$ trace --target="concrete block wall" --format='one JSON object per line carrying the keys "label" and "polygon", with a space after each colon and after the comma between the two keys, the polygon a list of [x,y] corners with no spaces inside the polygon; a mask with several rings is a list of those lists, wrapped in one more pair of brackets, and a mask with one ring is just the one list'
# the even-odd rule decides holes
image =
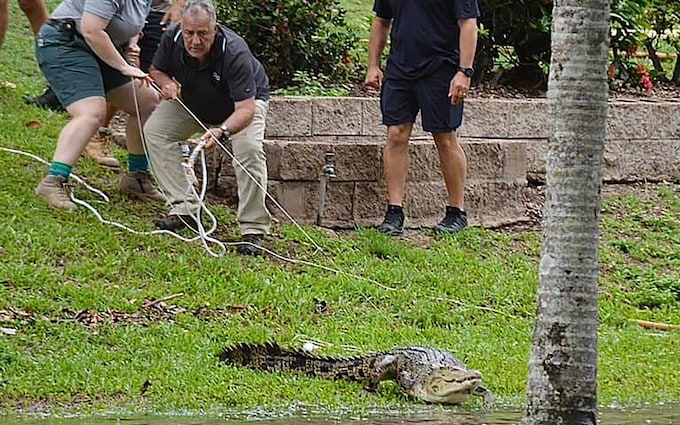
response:
{"label": "concrete block wall", "polygon": [[[333,152],[336,176],[328,182],[322,224],[326,226],[343,227],[374,225],[381,221],[386,203],[381,156],[386,129],[380,122],[379,100],[375,98],[275,98],[271,100],[267,124],[265,148],[268,160],[269,192],[294,219],[302,223],[315,223],[318,213],[321,170],[326,152]],[[469,165],[466,192],[466,209],[473,224],[490,226],[526,220],[525,201],[528,179],[541,181],[545,173],[544,158],[549,130],[548,110],[545,100],[470,99],[466,104],[464,123],[459,132]],[[680,102],[624,102],[611,102],[605,157],[605,181],[680,180]],[[430,135],[423,131],[418,120],[414,129],[410,151],[411,160],[406,191],[405,207],[408,227],[431,226],[442,218],[446,201],[446,191],[439,170],[438,154]],[[236,190],[230,158],[223,154],[211,158],[213,192],[231,205],[236,203]],[[270,209],[276,217],[286,220],[285,215],[270,202]]]}

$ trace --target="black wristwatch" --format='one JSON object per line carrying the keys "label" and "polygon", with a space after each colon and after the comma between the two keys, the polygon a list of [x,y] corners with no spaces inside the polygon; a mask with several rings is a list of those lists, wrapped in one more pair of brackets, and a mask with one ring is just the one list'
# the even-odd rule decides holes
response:
{"label": "black wristwatch", "polygon": [[458,70],[458,71],[463,73],[466,76],[470,78],[472,78],[474,74],[475,71],[474,68],[470,67],[460,67],[459,65]]}
{"label": "black wristwatch", "polygon": [[229,140],[231,135],[229,130],[227,126],[226,125],[222,125],[219,127],[222,132],[222,134],[221,138],[225,140]]}

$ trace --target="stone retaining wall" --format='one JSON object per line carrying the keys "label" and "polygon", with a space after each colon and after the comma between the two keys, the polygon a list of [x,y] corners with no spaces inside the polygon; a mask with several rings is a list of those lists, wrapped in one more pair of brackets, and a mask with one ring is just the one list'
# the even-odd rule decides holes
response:
{"label": "stone retaining wall", "polygon": [[[325,226],[349,227],[378,224],[382,218],[386,203],[381,156],[386,127],[381,125],[378,98],[273,98],[270,104],[266,136],[270,194],[299,222],[312,223],[317,221],[321,170],[326,152],[333,152],[336,176],[328,182],[322,222]],[[459,133],[469,164],[465,206],[473,224],[489,226],[526,220],[525,197],[529,181],[541,181],[545,175],[544,157],[549,131],[547,106],[544,99],[518,100],[471,99],[466,102],[465,119]],[[606,143],[604,176],[606,181],[680,180],[680,103],[670,102],[618,101],[611,103]],[[408,227],[430,226],[441,219],[446,201],[446,191],[440,176],[438,155],[431,138],[417,123],[414,130],[405,203]],[[230,161],[224,156],[213,157],[213,191],[228,203],[235,204],[235,184]],[[284,215],[272,204],[272,213],[281,219]]]}

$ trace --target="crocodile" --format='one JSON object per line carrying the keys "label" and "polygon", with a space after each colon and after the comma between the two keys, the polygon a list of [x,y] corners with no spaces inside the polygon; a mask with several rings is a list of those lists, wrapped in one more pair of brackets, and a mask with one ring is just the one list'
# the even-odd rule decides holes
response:
{"label": "crocodile", "polygon": [[364,383],[364,391],[371,393],[376,392],[381,381],[394,380],[405,395],[430,403],[445,404],[457,404],[465,402],[471,395],[481,396],[487,403],[492,401],[491,392],[482,386],[482,376],[479,371],[467,368],[463,363],[448,352],[437,349],[415,346],[393,349],[348,357],[337,357],[313,354],[300,349],[288,349],[271,342],[262,344],[240,343],[226,348],[218,355],[222,361],[231,365],[272,372],[298,372],[314,377],[338,380],[340,379]]}

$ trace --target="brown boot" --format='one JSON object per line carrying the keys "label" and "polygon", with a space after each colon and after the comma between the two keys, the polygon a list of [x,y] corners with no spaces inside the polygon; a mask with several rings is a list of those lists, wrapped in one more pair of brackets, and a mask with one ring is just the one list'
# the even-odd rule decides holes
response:
{"label": "brown boot", "polygon": [[111,143],[113,140],[113,135],[110,129],[105,130],[102,128],[95,133],[86,146],[83,153],[85,156],[95,160],[101,166],[116,170],[120,170],[120,165],[117,159],[113,155],[111,151]]}
{"label": "brown boot", "polygon": [[76,208],[76,204],[71,201],[68,196],[64,186],[66,180],[62,177],[47,175],[41,182],[35,190],[35,193],[47,201],[51,206],[69,211],[74,211]]}
{"label": "brown boot", "polygon": [[122,192],[144,201],[154,201],[162,203],[166,203],[166,197],[155,188],[152,183],[150,174],[144,170],[139,170],[132,172],[128,172],[122,175],[117,188]]}
{"label": "brown boot", "polygon": [[127,140],[126,133],[120,131],[112,130],[111,137],[113,141],[116,145],[122,149],[127,149],[126,144],[127,146]]}

